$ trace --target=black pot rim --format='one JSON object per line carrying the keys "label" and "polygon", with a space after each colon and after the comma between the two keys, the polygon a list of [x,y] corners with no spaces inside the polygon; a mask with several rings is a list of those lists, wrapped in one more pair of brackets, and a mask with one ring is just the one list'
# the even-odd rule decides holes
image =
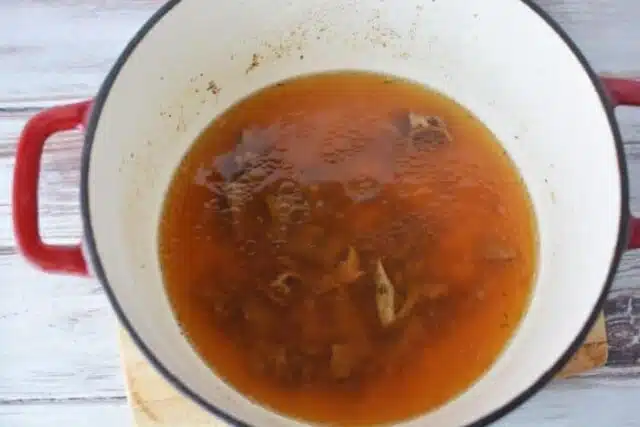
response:
{"label": "black pot rim", "polygon": [[[125,63],[152,28],[182,0],[167,0],[148,20],[132,38],[111,69],[101,86],[95,98],[90,117],[87,124],[82,156],[80,194],[85,246],[95,274],[101,283],[110,302],[119,320],[148,361],[178,390],[210,413],[231,425],[240,426],[251,426],[251,425],[215,406],[191,389],[179,378],[166,368],[142,339],[120,305],[108,280],[98,254],[90,213],[88,180],[90,159],[95,134],[101,113],[111,88]],[[529,387],[503,405],[465,427],[480,427],[489,425],[514,410],[545,386],[566,364],[585,339],[601,310],[605,299],[610,289],[621,257],[627,246],[629,211],[628,177],[622,140],[614,113],[614,106],[610,103],[598,77],[582,53],[569,36],[552,17],[532,0],[520,0],[549,25],[571,50],[589,77],[601,100],[602,108],[608,119],[610,128],[614,137],[620,179],[621,201],[617,241],[607,278],[598,299],[580,332],[559,359]]]}

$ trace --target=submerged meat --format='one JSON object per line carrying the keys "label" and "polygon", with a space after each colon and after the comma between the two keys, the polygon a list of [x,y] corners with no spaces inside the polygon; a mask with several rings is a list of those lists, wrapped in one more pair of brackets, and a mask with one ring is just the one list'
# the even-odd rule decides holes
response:
{"label": "submerged meat", "polygon": [[[281,248],[282,252],[300,260],[302,262],[315,266],[333,270],[338,266],[341,261],[341,256],[349,248],[345,241],[344,237],[336,233],[332,233],[322,227],[305,223],[304,225],[291,227],[288,232],[284,237],[285,241]],[[348,265],[345,270],[348,270]]]}
{"label": "submerged meat", "polygon": [[343,380],[352,376],[355,370],[365,361],[369,351],[365,342],[351,342],[353,343],[339,344],[333,344],[331,347],[330,369],[332,377],[338,380]]}
{"label": "submerged meat", "polygon": [[266,201],[270,215],[276,225],[282,227],[286,227],[293,224],[301,224],[307,222],[310,216],[310,206],[300,186],[291,180],[284,180],[277,185],[274,192],[266,196]]}
{"label": "submerged meat", "polygon": [[264,223],[264,218],[257,218],[252,214],[257,206],[264,202],[261,193],[273,183],[283,178],[286,167],[280,154],[272,149],[271,142],[267,136],[268,131],[257,129],[244,131],[237,146],[231,152],[218,156],[214,161],[218,174],[224,178],[221,188],[222,196],[228,206],[232,228],[237,238],[246,238],[251,229],[256,229],[260,224],[261,219]]}
{"label": "submerged meat", "polygon": [[258,374],[274,378],[283,383],[291,383],[293,375],[293,366],[290,366],[286,347],[282,345],[275,345],[265,341],[258,341],[251,346],[251,351],[248,355],[251,365],[251,369]]}
{"label": "submerged meat", "polygon": [[317,280],[311,281],[314,294],[321,295],[357,281],[361,278],[365,276],[365,272],[361,269],[360,258],[356,250],[350,245],[346,250],[345,258],[337,263],[337,265],[330,272],[322,274]]}
{"label": "submerged meat", "polygon": [[375,271],[373,276],[375,285],[375,297],[379,320],[383,326],[387,326],[394,322],[395,318],[395,290],[387,274],[381,261],[379,259],[376,263]]}
{"label": "submerged meat", "polygon": [[[389,326],[400,320],[407,318],[415,306],[425,301],[430,301],[442,298],[448,295],[450,288],[447,284],[428,284],[412,283],[408,284],[408,290],[400,309],[396,311],[395,304],[396,288],[389,278],[381,261],[379,259],[376,264],[376,270],[374,274],[374,278],[376,286],[376,304],[378,312],[378,316],[383,327]],[[399,280],[403,275],[399,273],[395,275]]]}
{"label": "submerged meat", "polygon": [[404,303],[396,315],[397,319],[403,319],[409,316],[414,307],[424,301],[429,301],[442,298],[448,295],[450,288],[447,284],[428,284],[426,285],[414,284],[410,287]]}
{"label": "submerged meat", "polygon": [[[431,224],[401,196],[401,192],[391,193],[379,182],[369,194],[369,182],[358,182],[358,189],[367,192],[367,198],[353,197],[352,188],[339,183],[305,183],[293,178],[282,157],[267,145],[268,132],[253,129],[243,133],[238,147],[218,162],[221,175],[225,177],[223,194],[231,214],[231,225],[237,242],[244,247],[251,241],[251,252],[257,255],[246,263],[249,275],[241,286],[249,296],[244,299],[222,298],[216,307],[220,317],[237,319],[232,339],[242,342],[255,372],[286,386],[302,386],[311,381],[356,382],[385,369],[385,355],[391,351],[408,353],[421,323],[415,321],[420,306],[449,296],[449,286],[438,284],[425,284],[425,251],[429,251]],[[421,150],[429,145],[440,144],[451,139],[445,124],[440,118],[407,113],[409,149]],[[368,162],[358,165],[367,173]]]}
{"label": "submerged meat", "polygon": [[408,136],[411,147],[415,149],[421,149],[426,148],[432,145],[437,145],[452,142],[453,139],[447,128],[446,124],[442,118],[437,116],[432,116],[420,115],[416,113],[409,112],[408,116],[409,126]]}
{"label": "submerged meat", "polygon": [[[281,180],[271,185],[268,192],[257,192],[256,198],[263,197],[269,230],[266,236],[276,248],[276,257],[270,267],[276,271],[274,280],[256,285],[263,293],[264,300],[256,300],[243,307],[243,325],[256,342],[247,347],[257,371],[286,386],[302,386],[305,382],[319,380],[345,382],[360,381],[377,371],[384,372],[385,361],[376,354],[374,339],[382,339],[393,347],[408,347],[407,328],[415,328],[414,317],[418,306],[448,296],[448,286],[422,283],[424,274],[423,252],[428,231],[422,218],[395,204],[382,209],[361,209],[356,221],[343,228],[326,227],[327,216],[314,217],[319,192],[289,180]],[[387,220],[392,212],[397,212],[392,222]],[[260,267],[256,264],[251,267],[257,272]]]}
{"label": "submerged meat", "polygon": [[347,250],[346,258],[339,262],[335,271],[335,280],[340,284],[349,284],[357,280],[365,274],[360,267],[360,261],[358,253],[352,246],[349,246]]}
{"label": "submerged meat", "polygon": [[291,272],[285,272],[278,275],[278,277],[268,284],[265,290],[266,295],[275,303],[279,305],[287,305],[291,300],[293,292],[302,286],[302,282],[301,278],[297,273]]}

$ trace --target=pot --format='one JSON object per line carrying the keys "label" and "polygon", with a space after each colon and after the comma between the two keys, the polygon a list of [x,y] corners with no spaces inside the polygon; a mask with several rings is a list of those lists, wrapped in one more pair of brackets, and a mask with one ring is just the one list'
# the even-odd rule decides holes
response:
{"label": "pot", "polygon": [[[151,363],[182,392],[216,416],[236,425],[286,426],[298,423],[254,404],[224,383],[203,363],[182,335],[165,293],[156,251],[156,236],[162,201],[173,173],[188,148],[213,117],[259,88],[296,75],[339,69],[358,69],[392,74],[429,85],[467,107],[493,131],[520,170],[532,199],[539,229],[539,269],[530,308],[506,350],[485,375],[458,398],[404,425],[448,427],[489,424],[518,406],[550,380],[581,343],[599,311],[624,249],[640,247],[640,222],[629,215],[627,177],[622,144],[613,109],[618,105],[640,105],[640,82],[610,78],[599,80],[579,50],[560,27],[532,1],[494,0],[406,0],[399,2],[372,0],[289,0],[218,2],[207,0],[168,0],[135,35],[109,73],[95,99],[45,110],[28,120],[18,143],[13,192],[13,217],[18,246],[27,259],[46,272],[96,276],[101,282],[120,320]],[[46,244],[40,238],[38,226],[38,173],[43,146],[50,135],[84,125],[85,138],[81,172],[81,209],[85,235],[81,244],[66,247]]]}

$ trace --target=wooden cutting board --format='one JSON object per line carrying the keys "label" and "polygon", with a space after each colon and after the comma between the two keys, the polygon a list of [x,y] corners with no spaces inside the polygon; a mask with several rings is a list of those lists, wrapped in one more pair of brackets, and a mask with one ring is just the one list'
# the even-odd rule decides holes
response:
{"label": "wooden cutting board", "polygon": [[[208,414],[197,405],[177,392],[147,361],[138,350],[124,329],[120,333],[120,339],[122,362],[126,380],[127,394],[130,405],[132,409],[135,427],[222,427],[227,425]],[[601,315],[583,345],[557,377],[566,377],[602,366],[606,363],[608,352],[604,316]]]}

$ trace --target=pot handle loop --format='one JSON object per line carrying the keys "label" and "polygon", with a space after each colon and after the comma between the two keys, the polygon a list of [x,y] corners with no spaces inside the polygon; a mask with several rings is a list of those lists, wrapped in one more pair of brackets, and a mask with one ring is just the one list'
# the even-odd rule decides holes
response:
{"label": "pot handle loop", "polygon": [[[640,106],[640,80],[605,77],[602,79],[604,86],[607,91],[614,106]],[[628,227],[628,249],[636,249],[640,248],[640,218],[635,217],[631,217]]]}
{"label": "pot handle loop", "polygon": [[74,129],[83,123],[91,105],[91,100],[49,108],[38,113],[28,120],[19,138],[16,155],[13,180],[12,211],[14,231],[18,247],[27,260],[46,272],[82,275],[89,275],[80,244],[66,246],[46,244],[42,239],[39,226],[38,197],[38,187],[42,155],[45,141],[55,133]]}

